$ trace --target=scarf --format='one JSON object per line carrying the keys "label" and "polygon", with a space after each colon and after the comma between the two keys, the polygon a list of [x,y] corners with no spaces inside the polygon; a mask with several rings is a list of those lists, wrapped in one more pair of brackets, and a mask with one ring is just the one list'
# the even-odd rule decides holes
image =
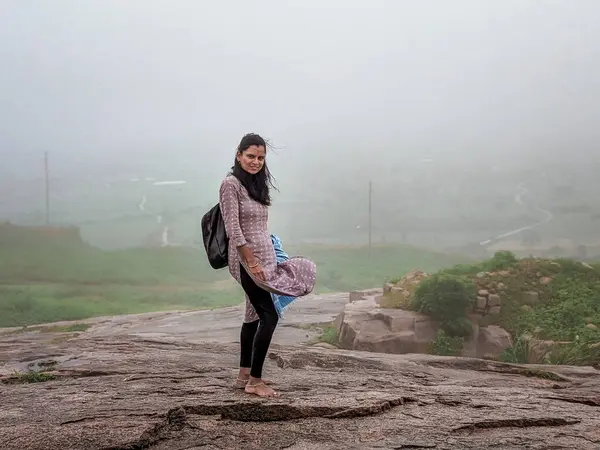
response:
{"label": "scarf", "polygon": [[[285,310],[290,304],[296,300],[296,297],[282,295],[271,293],[274,305],[280,319],[284,318],[282,317]],[[283,250],[281,241],[279,237],[271,233],[271,239],[275,250],[276,260],[278,264],[288,260],[290,258],[284,250]]]}

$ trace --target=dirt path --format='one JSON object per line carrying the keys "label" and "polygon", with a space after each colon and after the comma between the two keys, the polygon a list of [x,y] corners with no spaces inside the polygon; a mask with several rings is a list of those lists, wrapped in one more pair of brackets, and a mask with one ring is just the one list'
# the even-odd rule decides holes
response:
{"label": "dirt path", "polygon": [[[158,216],[148,212],[146,208],[147,200],[147,196],[143,194],[143,196],[138,207],[141,212],[146,214],[155,216],[158,224],[163,224],[163,216],[158,214]],[[169,235],[170,229],[167,223],[163,227],[161,234],[161,246],[166,247],[170,245],[169,239]]]}
{"label": "dirt path", "polygon": [[[545,224],[553,220],[554,216],[551,212],[542,208],[538,205],[534,203],[533,208],[543,216],[543,219],[531,224],[518,228],[480,242],[480,246],[486,246],[497,242],[509,237],[523,232],[524,231],[533,229]],[[524,206],[523,197],[525,195],[530,194],[529,190],[525,187],[525,183],[520,183],[517,187],[517,193],[515,196],[515,203]]]}

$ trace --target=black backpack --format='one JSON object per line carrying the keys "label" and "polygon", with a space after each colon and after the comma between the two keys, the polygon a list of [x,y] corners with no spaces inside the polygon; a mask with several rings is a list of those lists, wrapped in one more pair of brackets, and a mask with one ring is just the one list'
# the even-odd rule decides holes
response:
{"label": "black backpack", "polygon": [[210,265],[214,269],[222,269],[228,265],[228,239],[219,203],[218,203],[201,218],[201,225],[204,245]]}

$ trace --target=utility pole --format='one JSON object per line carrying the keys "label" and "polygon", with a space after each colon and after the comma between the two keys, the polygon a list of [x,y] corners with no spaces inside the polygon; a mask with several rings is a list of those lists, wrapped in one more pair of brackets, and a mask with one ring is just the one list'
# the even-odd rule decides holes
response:
{"label": "utility pole", "polygon": [[48,152],[45,152],[45,156],[44,160],[45,166],[45,187],[46,219],[46,226],[50,226],[50,211],[49,188],[49,169]]}
{"label": "utility pole", "polygon": [[372,245],[372,181],[369,181],[369,186],[368,207],[368,241],[369,249],[371,249]]}

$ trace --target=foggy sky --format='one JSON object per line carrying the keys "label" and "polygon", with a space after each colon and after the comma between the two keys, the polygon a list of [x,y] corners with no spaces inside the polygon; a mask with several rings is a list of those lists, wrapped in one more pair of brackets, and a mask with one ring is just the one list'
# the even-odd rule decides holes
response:
{"label": "foggy sky", "polygon": [[278,164],[287,171],[322,165],[382,164],[389,159],[420,158],[442,155],[455,159],[549,157],[548,152],[575,157],[581,153],[598,155],[600,104],[600,3],[596,0],[404,1],[400,0],[196,1],[119,0],[51,1],[6,0],[0,3],[0,152],[3,159],[49,151],[67,158],[92,161],[100,156],[124,159],[156,154],[179,158],[190,157],[198,167],[228,167],[232,159],[231,151],[245,132],[258,132],[270,138],[280,148]]}

